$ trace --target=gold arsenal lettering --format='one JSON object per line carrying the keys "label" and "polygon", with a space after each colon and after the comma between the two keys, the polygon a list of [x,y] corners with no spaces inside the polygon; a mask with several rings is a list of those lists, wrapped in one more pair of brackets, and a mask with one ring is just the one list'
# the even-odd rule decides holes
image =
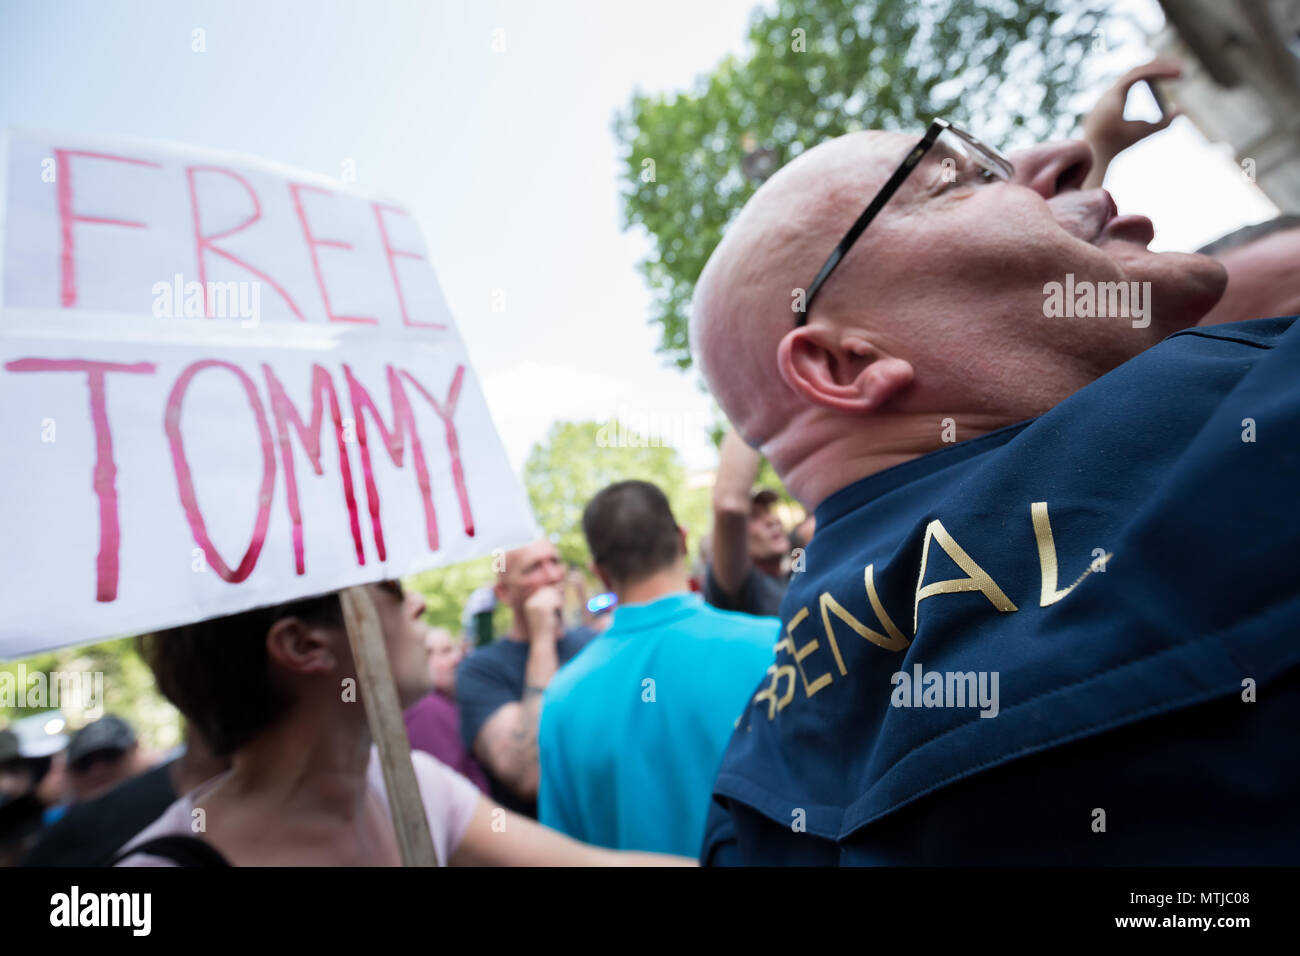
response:
{"label": "gold arsenal lettering", "polygon": [[[885,651],[903,652],[911,642],[883,606],[875,583],[874,564],[867,564],[863,573],[863,585],[874,619],[865,624],[828,591],[822,591],[816,600],[822,627],[818,634],[809,606],[800,606],[785,626],[785,636],[773,647],[778,659],[767,670],[769,681],[753,696],[752,705],[766,702],[769,721],[793,701],[800,689],[806,700],[848,674],[831,618],[847,626],[850,631]],[[911,637],[918,633],[920,604],[927,599],[965,592],[980,592],[997,613],[1015,613],[1019,609],[992,577],[955,539],[939,519],[930,521],[924,531],[921,559],[915,582]],[[1041,583],[1039,607],[1048,607],[1066,598],[1090,573],[1103,570],[1113,555],[1107,552],[1096,557],[1068,587],[1058,588],[1060,568],[1046,501],[1030,504],[1030,517],[1036,541]],[[966,576],[926,582],[932,547],[940,548]]]}

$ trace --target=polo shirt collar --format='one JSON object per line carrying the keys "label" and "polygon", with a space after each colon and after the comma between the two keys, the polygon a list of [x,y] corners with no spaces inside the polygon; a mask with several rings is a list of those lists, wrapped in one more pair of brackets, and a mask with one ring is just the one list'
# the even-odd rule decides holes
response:
{"label": "polo shirt collar", "polygon": [[616,629],[621,633],[650,629],[661,625],[688,612],[696,610],[703,605],[702,597],[693,592],[685,591],[671,594],[649,602],[616,606],[613,612],[614,618],[610,630]]}

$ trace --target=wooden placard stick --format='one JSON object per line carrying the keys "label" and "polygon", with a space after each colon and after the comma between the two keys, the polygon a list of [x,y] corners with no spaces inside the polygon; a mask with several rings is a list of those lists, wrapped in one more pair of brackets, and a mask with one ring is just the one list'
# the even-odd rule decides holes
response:
{"label": "wooden placard stick", "polygon": [[378,616],[365,586],[353,586],[340,591],[343,614],[360,684],[360,689],[373,739],[377,746],[395,832],[404,866],[438,866],[439,862],[411,761],[409,743]]}

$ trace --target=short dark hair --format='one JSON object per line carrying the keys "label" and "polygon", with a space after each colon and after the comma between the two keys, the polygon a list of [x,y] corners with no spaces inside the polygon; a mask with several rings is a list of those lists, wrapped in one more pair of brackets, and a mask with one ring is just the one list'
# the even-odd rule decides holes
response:
{"label": "short dark hair", "polygon": [[1197,250],[1200,254],[1216,256],[1256,241],[1278,232],[1300,227],[1300,215],[1287,213],[1269,220],[1244,226],[1217,239]]}
{"label": "short dark hair", "polygon": [[593,561],[618,585],[633,583],[672,565],[680,556],[680,531],[666,497],[658,487],[647,481],[631,480],[611,484],[596,494],[585,508],[582,520],[583,529]]}
{"label": "short dark hair", "polygon": [[261,608],[181,626],[141,637],[137,648],[153,672],[160,692],[195,726],[216,756],[227,756],[254,739],[284,714],[292,700],[271,673],[265,641],[273,623],[293,616],[307,623],[343,627],[342,609],[336,592],[274,606]]}

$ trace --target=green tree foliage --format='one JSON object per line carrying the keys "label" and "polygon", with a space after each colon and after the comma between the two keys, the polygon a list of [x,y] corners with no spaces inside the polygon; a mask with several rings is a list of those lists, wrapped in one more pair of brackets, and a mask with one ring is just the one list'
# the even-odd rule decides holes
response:
{"label": "green tree foliage", "polygon": [[[161,749],[178,744],[180,726],[177,712],[157,691],[151,672],[136,652],[133,637],[39,654],[27,658],[0,663],[0,673],[11,674],[15,691],[19,677],[26,677],[28,689],[38,687],[32,676],[41,672],[47,678],[39,683],[46,695],[38,701],[29,695],[23,708],[16,707],[16,700],[0,700],[0,726],[6,726],[15,720],[55,709],[61,710],[68,723],[66,734],[74,731],[94,719],[99,712],[117,714],[133,724],[144,748]],[[49,674],[70,672],[92,674],[92,688],[98,682],[102,688],[103,700],[52,700],[56,682],[49,679]],[[9,678],[0,682],[8,686]]]}
{"label": "green tree foliage", "polygon": [[[492,558],[488,556],[420,573],[403,581],[404,586],[415,589],[425,598],[427,606],[424,618],[431,626],[444,627],[454,635],[462,634],[461,615],[472,592],[483,585],[493,583],[495,577],[491,566]],[[497,633],[509,626],[509,616],[503,612],[504,616],[493,618]]]}
{"label": "green tree foliage", "polygon": [[921,129],[931,117],[942,116],[969,127],[992,144],[1060,137],[1077,125],[1077,116],[1063,108],[1080,83],[1080,66],[1099,30],[1103,15],[1073,0],[779,0],[774,7],[759,7],[751,18],[746,55],[726,58],[688,93],[636,94],[614,123],[626,165],[623,193],[626,225],[647,230],[654,249],[640,265],[656,300],[653,320],[661,327],[660,351],[685,370],[691,363],[687,334],[688,305],[698,276],[726,226],[767,174],[822,141],[860,129]]}
{"label": "green tree foliage", "polygon": [[679,523],[688,529],[688,545],[694,553],[699,537],[709,530],[708,488],[689,488],[687,476],[675,449],[661,446],[615,423],[559,423],[552,426],[545,442],[535,445],[524,466],[524,481],[538,521],[557,546],[564,561],[583,567],[590,561],[581,526],[582,511],[595,494],[610,483],[630,478],[654,482],[667,496]]}
{"label": "green tree foliage", "polygon": [[[581,527],[581,514],[588,501],[603,487],[616,481],[635,478],[653,482],[665,491],[678,522],[688,530],[688,547],[692,555],[697,554],[699,538],[708,532],[710,520],[709,486],[692,487],[675,449],[660,445],[616,423],[560,422],[553,425],[544,441],[534,446],[524,466],[524,482],[539,524],[556,545],[563,560],[585,571],[590,559]],[[425,618],[430,624],[461,633],[461,612],[473,590],[494,580],[490,556],[414,575],[403,583],[424,595],[428,605]],[[499,607],[493,621],[496,634],[510,626],[509,610]],[[588,574],[591,592],[600,590]]]}

